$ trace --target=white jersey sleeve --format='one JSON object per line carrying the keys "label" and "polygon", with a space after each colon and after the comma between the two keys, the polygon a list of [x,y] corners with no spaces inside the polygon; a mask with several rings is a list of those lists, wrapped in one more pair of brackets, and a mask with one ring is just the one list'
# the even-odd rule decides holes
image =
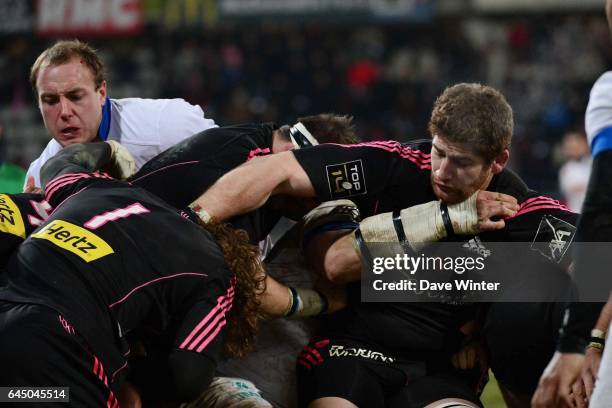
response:
{"label": "white jersey sleeve", "polygon": [[599,77],[592,88],[585,116],[585,126],[588,139],[593,155],[594,156],[604,150],[612,149],[612,71],[608,71]]}
{"label": "white jersey sleeve", "polygon": [[25,180],[24,189],[30,176],[34,178],[36,188],[41,186],[40,177],[40,172],[41,168],[47,161],[61,150],[62,146],[54,139],[49,141],[46,147],[38,158],[31,163],[28,169]]}
{"label": "white jersey sleeve", "polygon": [[[111,110],[110,127],[108,139],[117,141],[127,148],[134,158],[138,168],[163,151],[192,135],[213,127],[217,127],[214,120],[205,118],[204,113],[200,107],[189,103],[182,99],[155,99],[126,98],[122,99],[111,99]],[[40,187],[40,170],[43,164],[62,149],[61,145],[55,140],[51,140],[39,158],[32,162],[26,176],[33,176],[37,187]]]}
{"label": "white jersey sleeve", "polygon": [[200,106],[191,104],[182,99],[172,99],[168,101],[161,114],[159,123],[160,149],[162,152],[188,137],[201,132],[209,128],[218,127],[212,119],[205,118],[204,112]]}

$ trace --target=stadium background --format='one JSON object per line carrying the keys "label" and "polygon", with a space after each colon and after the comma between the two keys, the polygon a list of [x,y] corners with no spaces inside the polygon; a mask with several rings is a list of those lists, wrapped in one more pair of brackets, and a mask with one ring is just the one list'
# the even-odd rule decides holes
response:
{"label": "stadium background", "polygon": [[[48,139],[28,82],[29,68],[38,54],[57,38],[83,38],[97,48],[106,64],[110,96],[117,98],[134,96],[155,98],[180,97],[203,106],[206,115],[221,125],[252,121],[292,122],[298,116],[328,111],[354,115],[359,136],[365,140],[389,139],[406,140],[427,137],[426,127],[434,97],[447,85],[462,81],[479,81],[503,90],[514,110],[516,123],[511,164],[531,187],[559,198],[557,173],[562,161],[559,145],[562,135],[570,129],[582,129],[589,89],[599,74],[612,66],[612,49],[602,0],[174,0],[0,0],[0,160],[25,167],[40,154]],[[486,407],[501,407],[494,392],[486,397]]]}

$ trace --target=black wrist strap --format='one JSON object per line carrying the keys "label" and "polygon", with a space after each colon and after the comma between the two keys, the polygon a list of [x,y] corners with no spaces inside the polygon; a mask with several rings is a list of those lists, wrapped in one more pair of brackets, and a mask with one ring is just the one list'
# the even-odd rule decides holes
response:
{"label": "black wrist strap", "polygon": [[371,265],[373,261],[371,254],[369,250],[361,232],[359,228],[357,228],[354,232],[354,236],[357,243],[363,259],[366,263],[367,265]]}
{"label": "black wrist strap", "polygon": [[403,243],[407,241],[407,237],[406,237],[403,225],[401,218],[401,212],[397,210],[395,210],[392,214],[393,223],[396,234],[399,242]]}
{"label": "black wrist strap", "polygon": [[449,214],[447,205],[445,202],[441,202],[440,205],[440,209],[444,226],[447,234],[447,237],[451,237],[455,235],[455,234]]}

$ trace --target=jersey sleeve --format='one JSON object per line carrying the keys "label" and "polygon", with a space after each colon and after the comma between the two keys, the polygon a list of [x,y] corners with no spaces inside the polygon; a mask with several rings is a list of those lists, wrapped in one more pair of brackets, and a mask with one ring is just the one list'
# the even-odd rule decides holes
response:
{"label": "jersey sleeve", "polygon": [[200,106],[191,104],[182,99],[171,99],[162,110],[159,125],[159,130],[160,152],[165,150],[171,147],[190,136],[210,128],[214,128],[218,127],[212,119],[205,118],[203,110]]}
{"label": "jersey sleeve", "polygon": [[588,139],[591,147],[592,155],[596,156],[603,151],[612,149],[612,71],[608,71],[601,76],[595,83],[592,88],[585,116],[585,126]]}
{"label": "jersey sleeve", "polygon": [[[175,338],[174,349],[196,353],[204,355],[216,362],[218,362],[222,353],[227,325],[228,315],[232,307],[235,287],[235,279],[231,279],[229,286],[224,291],[214,281],[207,285],[207,294],[199,299],[185,314]],[[213,290],[216,285],[220,290]]]}
{"label": "jersey sleeve", "polygon": [[84,189],[98,182],[114,183],[122,183],[122,182],[115,180],[105,173],[97,172],[90,173],[84,172],[77,172],[73,173],[66,173],[59,176],[47,183],[45,190],[45,199],[51,207],[55,208],[61,204],[66,199]]}
{"label": "jersey sleeve", "polygon": [[356,144],[352,145],[324,144],[309,148],[294,151],[294,155],[308,176],[320,201],[324,201],[340,199],[359,199],[376,196],[385,189],[391,181],[393,169],[406,159],[413,163],[404,170],[417,172],[431,168],[430,155],[395,141]]}
{"label": "jersey sleeve", "polygon": [[48,143],[46,147],[38,158],[31,163],[27,171],[25,180],[24,185],[24,190],[29,178],[33,176],[35,187],[41,188],[41,181],[40,172],[42,167],[45,163],[62,149],[61,145],[53,139]]}

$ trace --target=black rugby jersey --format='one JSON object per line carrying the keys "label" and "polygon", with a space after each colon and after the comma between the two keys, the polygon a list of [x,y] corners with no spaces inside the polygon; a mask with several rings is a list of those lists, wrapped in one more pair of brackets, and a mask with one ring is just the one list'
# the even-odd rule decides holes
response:
{"label": "black rugby jersey", "polygon": [[234,280],[226,266],[221,252],[211,235],[196,224],[180,216],[177,211],[149,192],[112,179],[101,173],[70,173],[55,178],[46,185],[46,199],[56,210],[20,247],[7,266],[8,286],[0,291],[0,300],[40,304],[53,308],[68,319],[91,346],[103,363],[111,382],[122,374],[127,363],[123,335],[128,331],[144,328],[161,331],[170,326],[178,327],[174,340],[174,348],[205,354],[216,361],[222,346],[227,313],[232,305]]}
{"label": "black rugby jersey", "polygon": [[[255,157],[270,154],[272,150],[272,141],[273,131],[278,128],[270,123],[265,124],[246,124],[209,129],[184,140],[150,160],[131,178],[131,182],[152,192],[170,204],[178,208],[183,208],[190,204],[223,175],[231,170]],[[265,206],[257,210],[234,218],[228,221],[235,227],[245,229],[253,242],[258,242],[265,237],[281,216],[269,206]]]}
{"label": "black rugby jersey", "polygon": [[39,226],[41,225],[51,211],[50,205],[44,200],[44,196],[40,194],[22,193],[17,194],[0,194],[0,269],[4,266],[12,253],[16,250],[17,246]]}
{"label": "black rugby jersey", "polygon": [[[294,155],[309,177],[320,201],[348,198],[357,204],[363,217],[408,207],[438,199],[431,188],[431,141],[420,141],[409,143],[401,143],[394,141],[385,141],[348,145],[338,145],[330,144],[294,151]],[[415,353],[434,353],[459,347],[462,337],[458,330],[461,325],[475,317],[476,306],[468,304],[458,305],[447,303],[357,303],[340,313],[325,318],[325,330],[326,334],[377,345],[398,356],[413,357]],[[482,241],[509,242],[531,242],[536,239],[544,243],[548,239],[554,239],[553,231],[543,230],[538,234],[541,224],[548,228],[544,217],[554,217],[553,224],[557,226],[561,225],[573,235],[576,215],[565,208],[559,202],[529,190],[519,177],[509,169],[505,169],[493,178],[487,190],[497,191],[514,196],[521,205],[519,212],[507,222],[504,230],[483,234],[478,238]],[[559,269],[558,265],[536,251],[532,251],[534,257],[541,257],[544,264],[555,270]],[[568,258],[568,247],[564,247],[563,255]],[[568,246],[572,237],[563,236]],[[351,288],[358,292],[358,283]],[[464,237],[467,242],[474,237]]]}

